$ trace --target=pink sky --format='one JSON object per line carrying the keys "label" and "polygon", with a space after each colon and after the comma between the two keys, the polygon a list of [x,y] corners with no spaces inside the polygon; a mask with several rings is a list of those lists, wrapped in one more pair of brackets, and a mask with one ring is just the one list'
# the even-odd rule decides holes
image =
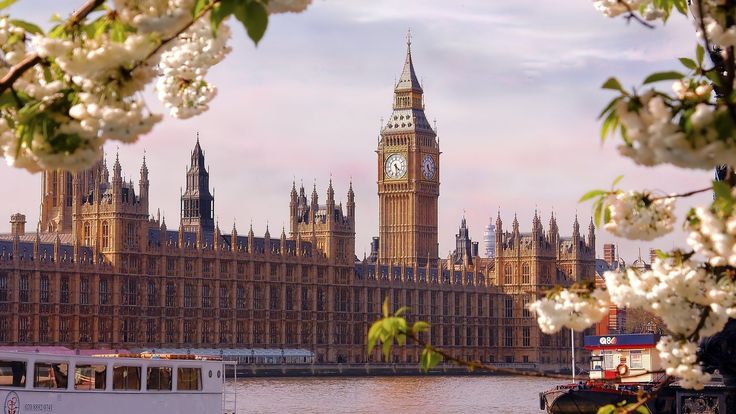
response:
{"label": "pink sky", "polygon": [[[274,235],[288,222],[289,193],[293,178],[311,187],[315,179],[322,201],[331,174],[338,200],[344,200],[352,176],[357,206],[356,254],[361,256],[377,233],[376,146],[380,118],[390,115],[393,85],[404,63],[406,29],[412,27],[414,64],[425,91],[426,112],[430,120],[437,119],[441,150],[440,255],[444,257],[454,244],[454,235],[464,210],[474,239],[480,241],[485,224],[498,210],[508,226],[517,212],[523,231],[528,231],[536,207],[546,223],[553,208],[564,237],[570,234],[576,211],[584,228],[590,217],[590,204],[577,204],[580,195],[593,188],[607,188],[617,175],[625,174],[621,187],[679,192],[706,186],[711,172],[678,170],[670,167],[642,168],[618,156],[613,140],[601,146],[596,117],[611,95],[598,88],[608,76],[617,75],[625,85],[635,85],[650,72],[677,68],[676,57],[693,55],[695,43],[691,24],[678,15],[665,27],[651,30],[600,16],[589,1],[527,0],[513,2],[379,1],[370,2],[318,0],[303,14],[273,16],[264,40],[256,49],[233,22],[232,54],[211,72],[211,79],[220,90],[209,112],[184,122],[168,117],[137,144],[118,146],[124,174],[137,182],[141,158],[146,150],[151,182],[151,215],[160,207],[171,229],[179,220],[179,188],[185,184],[185,168],[198,130],[211,172],[211,183],[216,189],[215,213],[224,231],[229,231],[235,218],[239,233],[245,233],[251,220],[256,234],[263,234],[268,223]],[[38,216],[40,177],[2,165],[0,169],[0,219],[0,231],[8,231],[10,214],[20,210],[34,224]],[[80,1],[25,0],[8,10],[13,16],[44,22],[53,10],[67,15]],[[604,231],[598,231],[599,253],[604,242],[618,243],[626,260],[634,260],[639,248],[684,246],[682,232],[654,244],[616,240]],[[679,203],[678,212],[682,217],[691,203],[708,201],[708,195]],[[151,92],[147,100],[153,110],[164,111]],[[118,143],[111,142],[105,149],[113,157]]]}

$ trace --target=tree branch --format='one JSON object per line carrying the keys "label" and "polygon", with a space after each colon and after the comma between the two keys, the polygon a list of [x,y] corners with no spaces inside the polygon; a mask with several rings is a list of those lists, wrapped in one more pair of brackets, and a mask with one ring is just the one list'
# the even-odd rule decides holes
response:
{"label": "tree branch", "polygon": [[[36,65],[42,62],[43,59],[35,52],[26,56],[18,63],[12,66],[9,70],[0,80],[0,95],[13,85],[15,81],[19,79],[22,75]],[[82,6],[73,13],[65,23],[65,26],[70,27],[76,25],[99,6],[104,4],[105,0],[87,0]]]}

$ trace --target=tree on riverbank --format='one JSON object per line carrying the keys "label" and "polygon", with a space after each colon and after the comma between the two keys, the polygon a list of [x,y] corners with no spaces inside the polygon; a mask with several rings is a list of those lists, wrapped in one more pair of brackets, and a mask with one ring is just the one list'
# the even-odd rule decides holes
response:
{"label": "tree on riverbank", "polygon": [[[675,70],[649,74],[639,87],[626,89],[614,76],[605,81],[602,88],[617,94],[601,112],[601,139],[612,136],[618,140],[617,152],[640,165],[654,167],[665,164],[687,169],[718,170],[720,179],[705,187],[679,194],[658,194],[648,190],[625,191],[617,188],[619,179],[615,180],[610,190],[593,190],[582,197],[581,202],[592,201],[596,222],[616,236],[634,240],[652,240],[671,232],[676,224],[674,210],[677,199],[711,191],[715,194],[713,203],[689,210],[684,226],[689,233],[687,239],[688,249],[659,252],[651,270],[627,269],[605,272],[605,287],[597,288],[594,283],[580,283],[567,288],[557,288],[530,305],[543,332],[552,334],[565,327],[582,331],[607,314],[610,305],[646,311],[663,322],[665,334],[656,346],[668,377],[664,383],[676,380],[685,388],[701,389],[711,379],[710,368],[703,365],[698,350],[698,342],[722,331],[729,319],[736,316],[736,192],[732,167],[736,162],[736,0],[594,0],[594,7],[609,17],[618,17],[653,28],[657,21],[664,23],[674,14],[681,13],[693,22],[696,40],[692,56],[680,57]],[[387,356],[393,343],[403,344],[412,341],[424,347],[421,364],[426,370],[449,358],[458,363],[464,363],[421,340],[420,334],[431,327],[422,321],[409,326],[401,313],[391,315],[385,308],[384,318],[376,322],[369,331],[369,350],[379,343]],[[630,413],[640,408],[649,396],[644,396],[639,402],[620,409]],[[477,368],[483,364],[470,363]]]}
{"label": "tree on riverbank", "polygon": [[[206,78],[209,69],[224,59],[230,50],[228,44],[230,29],[227,22],[232,15],[242,25],[251,39],[257,44],[267,29],[269,13],[302,12],[312,0],[87,0],[64,21],[57,14],[52,17],[55,26],[45,33],[38,24],[0,14],[0,153],[9,165],[35,172],[44,169],[84,170],[101,158],[103,145],[108,139],[129,143],[149,132],[163,117],[147,109],[142,93],[146,86],[154,83],[157,96],[175,118],[185,119],[206,111],[217,90]],[[18,0],[0,0],[0,11],[14,4]]]}

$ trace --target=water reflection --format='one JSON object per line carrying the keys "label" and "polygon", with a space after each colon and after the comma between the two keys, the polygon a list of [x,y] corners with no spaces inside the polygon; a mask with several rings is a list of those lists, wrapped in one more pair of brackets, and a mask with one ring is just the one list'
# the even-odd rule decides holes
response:
{"label": "water reflection", "polygon": [[253,413],[387,413],[392,412],[430,414],[438,413],[530,413],[541,414],[538,405],[538,393],[560,383],[560,380],[551,379],[498,376],[470,377],[438,377],[418,376],[414,377],[351,377],[329,378],[270,378],[238,380],[238,414]]}

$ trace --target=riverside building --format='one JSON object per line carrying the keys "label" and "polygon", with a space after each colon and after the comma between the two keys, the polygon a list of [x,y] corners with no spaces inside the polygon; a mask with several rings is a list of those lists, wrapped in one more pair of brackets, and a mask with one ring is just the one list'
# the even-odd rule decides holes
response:
{"label": "riverside building", "polygon": [[[137,186],[124,179],[118,158],[110,174],[105,160],[85,172],[45,171],[42,176],[41,216],[37,231],[26,232],[24,214],[11,216],[11,233],[0,235],[0,345],[60,345],[78,348],[245,348],[306,349],[314,352],[316,362],[378,362],[380,354],[366,355],[367,327],[380,316],[382,301],[388,296],[393,306],[410,306],[409,318],[430,321],[432,328],[425,338],[459,356],[485,362],[533,364],[538,367],[566,365],[570,362],[570,334],[543,335],[525,306],[552,285],[592,279],[595,273],[595,237],[592,222],[584,236],[576,218],[571,237],[562,238],[553,215],[545,230],[536,212],[529,233],[522,233],[516,216],[508,230],[498,214],[495,224],[493,258],[481,258],[463,219],[457,235],[455,251],[446,258],[438,257],[438,205],[441,164],[439,142],[424,113],[424,97],[414,69],[409,42],[404,67],[394,91],[393,114],[382,128],[377,150],[377,176],[379,200],[379,236],[373,240],[371,254],[360,260],[355,255],[356,200],[350,184],[345,207],[336,203],[331,180],[322,203],[315,184],[309,196],[303,187],[292,186],[289,202],[289,229],[275,235],[240,234],[235,227],[224,232],[214,220],[215,196],[210,192],[204,152],[197,138],[186,175],[186,190],[181,196],[180,221],[171,228],[149,209],[149,172],[144,156]],[[412,346],[395,349],[391,362],[418,362],[421,349]]]}

